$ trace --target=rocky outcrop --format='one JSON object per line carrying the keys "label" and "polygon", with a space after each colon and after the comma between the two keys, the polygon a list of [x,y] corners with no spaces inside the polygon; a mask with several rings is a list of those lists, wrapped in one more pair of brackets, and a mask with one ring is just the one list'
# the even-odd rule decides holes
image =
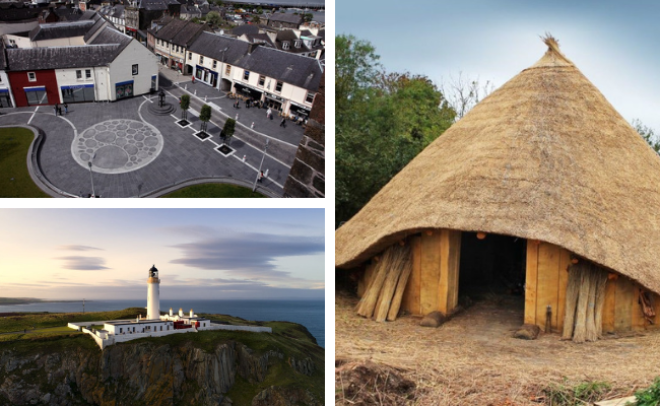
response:
{"label": "rocky outcrop", "polygon": [[303,359],[297,359],[292,356],[288,360],[288,364],[296,371],[304,375],[312,376],[315,370],[315,365],[311,358],[307,357]]}
{"label": "rocky outcrop", "polygon": [[272,386],[260,392],[252,401],[252,406],[290,406],[305,405],[314,406],[321,405],[324,403],[316,399],[310,391],[298,389],[297,389]]}
{"label": "rocky outcrop", "polygon": [[[272,350],[259,353],[236,341],[225,341],[214,346],[212,350],[197,348],[191,342],[177,346],[149,342],[131,342],[109,347],[103,351],[89,345],[81,346],[72,345],[53,351],[45,347],[43,351],[17,352],[8,347],[0,347],[0,404],[25,405],[33,404],[52,405],[70,405],[87,404],[119,406],[141,404],[158,405],[191,404],[206,406],[233,405],[227,394],[236,382],[237,374],[247,382],[258,385],[267,378],[269,368],[278,363],[285,364],[283,352]],[[313,361],[311,368],[305,360],[292,362],[295,370],[306,371],[314,368]],[[85,343],[79,340],[89,339],[81,336],[69,339],[72,343]],[[262,399],[269,399],[276,395],[268,392]]]}

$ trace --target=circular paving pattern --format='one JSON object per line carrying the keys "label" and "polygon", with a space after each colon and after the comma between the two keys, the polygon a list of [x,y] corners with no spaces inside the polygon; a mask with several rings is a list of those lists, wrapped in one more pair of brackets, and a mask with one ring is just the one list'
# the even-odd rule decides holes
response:
{"label": "circular paving pattern", "polygon": [[72,144],[72,153],[75,160],[82,166],[88,169],[88,162],[92,160],[92,171],[109,174],[129,172],[145,166],[154,160],[161,153],[163,146],[163,137],[157,129],[140,121],[121,119],[98,123],[78,134]]}

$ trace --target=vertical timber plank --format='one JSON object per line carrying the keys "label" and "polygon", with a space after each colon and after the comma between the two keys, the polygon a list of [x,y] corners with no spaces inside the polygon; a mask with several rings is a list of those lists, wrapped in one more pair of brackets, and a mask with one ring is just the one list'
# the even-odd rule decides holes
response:
{"label": "vertical timber plank", "polygon": [[553,321],[552,325],[553,329],[560,332],[563,331],[563,323],[565,312],[566,298],[566,294],[568,282],[568,268],[571,262],[571,252],[560,247],[558,291],[557,310],[553,312]]}
{"label": "vertical timber plank", "polygon": [[441,259],[441,264],[440,279],[438,287],[438,306],[436,310],[440,311],[443,314],[448,314],[448,304],[451,287],[450,278],[449,263],[450,237],[449,230],[445,229],[441,229],[441,247],[440,251]]}
{"label": "vertical timber plank", "polygon": [[605,299],[603,306],[603,333],[610,333],[615,331],[615,317],[616,299],[616,295],[617,279],[608,279],[606,286]]}
{"label": "vertical timber plank", "polygon": [[375,265],[373,261],[365,266],[365,270],[362,276],[358,282],[358,297],[362,298],[372,279]]}
{"label": "vertical timber plank", "polygon": [[411,249],[412,271],[405,290],[402,302],[402,308],[413,315],[421,315],[420,304],[421,274],[421,236],[416,236],[411,239]]}
{"label": "vertical timber plank", "polygon": [[551,306],[551,310],[553,315],[557,312],[559,271],[560,248],[552,244],[542,242],[538,247],[537,287],[536,306],[536,323],[544,332],[546,325],[546,318],[547,305]]}
{"label": "vertical timber plank", "polygon": [[535,240],[528,240],[527,243],[526,278],[525,299],[525,303],[524,324],[536,324],[536,299],[538,259],[538,251],[539,243]]}
{"label": "vertical timber plank", "polygon": [[654,293],[651,293],[653,306],[655,313],[654,323],[651,325],[647,327],[650,329],[657,329],[660,322],[660,296]]}
{"label": "vertical timber plank", "polygon": [[634,287],[632,282],[628,277],[620,276],[616,281],[616,291],[615,298],[616,296],[615,311],[615,331],[626,331],[631,329],[632,325],[632,313],[633,293]]}
{"label": "vertical timber plank", "polygon": [[452,312],[458,304],[459,281],[460,263],[461,242],[462,232],[459,230],[448,230],[450,234],[450,245],[449,250],[448,265],[450,280],[450,295],[448,299],[448,312]]}
{"label": "vertical timber plank", "polygon": [[433,311],[438,310],[438,287],[440,282],[441,262],[441,230],[433,230],[432,235],[422,234],[421,243],[421,278],[422,282],[420,292],[420,314],[425,315]]}

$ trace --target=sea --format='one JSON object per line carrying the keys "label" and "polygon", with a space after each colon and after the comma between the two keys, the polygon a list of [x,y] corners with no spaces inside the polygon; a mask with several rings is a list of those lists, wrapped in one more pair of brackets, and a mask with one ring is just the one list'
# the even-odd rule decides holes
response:
{"label": "sea", "polygon": [[[276,300],[265,300],[259,301],[249,300],[168,300],[161,299],[161,311],[167,311],[171,307],[176,313],[181,306],[186,314],[192,308],[197,313],[225,314],[253,321],[288,321],[304,325],[316,339],[320,347],[324,347],[325,341],[325,302],[301,300],[294,301]],[[42,302],[37,303],[10,305],[0,305],[0,313],[9,312],[82,312],[82,302]],[[139,300],[96,300],[85,302],[85,312],[119,310],[131,307],[146,307],[146,302]]]}

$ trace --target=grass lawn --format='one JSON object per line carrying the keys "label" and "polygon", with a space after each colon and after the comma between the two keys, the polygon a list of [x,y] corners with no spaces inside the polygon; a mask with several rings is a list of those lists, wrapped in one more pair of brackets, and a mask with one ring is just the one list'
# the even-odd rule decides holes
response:
{"label": "grass lawn", "polygon": [[209,184],[193,185],[168,194],[161,197],[172,198],[265,198],[266,196],[253,192],[249,189],[244,187],[226,184],[210,183]]}
{"label": "grass lawn", "polygon": [[35,135],[29,130],[21,128],[0,128],[0,197],[50,197],[35,185],[29,175],[27,167],[27,156],[29,147]]}

